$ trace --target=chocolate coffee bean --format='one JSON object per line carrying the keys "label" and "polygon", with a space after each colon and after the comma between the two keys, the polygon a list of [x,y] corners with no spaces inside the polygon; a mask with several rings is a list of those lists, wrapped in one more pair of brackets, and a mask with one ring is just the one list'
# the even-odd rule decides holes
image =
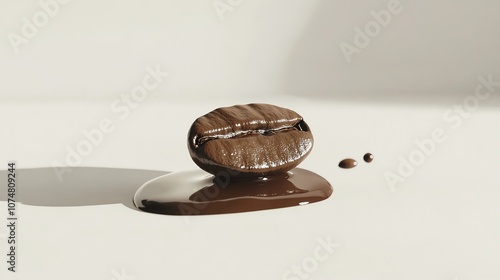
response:
{"label": "chocolate coffee bean", "polygon": [[267,104],[250,104],[221,108],[217,109],[195,120],[189,131],[188,138],[188,148],[193,161],[202,169],[215,175],[224,170],[233,177],[254,177],[265,176],[285,172],[297,166],[310,152],[313,146],[313,136],[308,126],[300,115],[289,109]]}

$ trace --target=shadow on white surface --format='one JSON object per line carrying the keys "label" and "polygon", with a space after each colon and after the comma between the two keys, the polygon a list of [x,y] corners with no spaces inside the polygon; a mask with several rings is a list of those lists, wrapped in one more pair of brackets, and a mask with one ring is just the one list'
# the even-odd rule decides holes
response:
{"label": "shadow on white surface", "polygon": [[[108,168],[90,167],[72,167],[72,172],[63,174],[63,179],[61,182],[52,168],[20,169],[16,171],[17,186],[16,201],[27,205],[40,206],[80,206],[114,204],[122,204],[132,209],[136,209],[132,200],[135,193],[144,183],[154,178],[167,174],[168,172],[162,171]],[[7,171],[3,170],[0,173],[0,180],[4,182],[6,178]],[[0,193],[0,201],[7,201],[7,192]]]}

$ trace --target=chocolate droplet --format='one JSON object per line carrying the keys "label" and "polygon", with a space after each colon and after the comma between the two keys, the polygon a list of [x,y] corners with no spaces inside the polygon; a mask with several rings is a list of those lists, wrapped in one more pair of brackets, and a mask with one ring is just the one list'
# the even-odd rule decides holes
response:
{"label": "chocolate droplet", "polygon": [[363,158],[365,162],[369,163],[372,162],[374,157],[373,156],[371,153],[366,153]]}
{"label": "chocolate droplet", "polygon": [[358,164],[356,160],[348,158],[343,160],[339,163],[339,167],[346,169],[352,168],[356,166]]}

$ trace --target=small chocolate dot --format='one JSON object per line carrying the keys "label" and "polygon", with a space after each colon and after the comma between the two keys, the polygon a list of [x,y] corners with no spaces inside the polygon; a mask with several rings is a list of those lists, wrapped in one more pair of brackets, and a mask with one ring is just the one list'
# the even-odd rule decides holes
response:
{"label": "small chocolate dot", "polygon": [[369,163],[373,161],[374,156],[370,153],[366,153],[363,158],[365,162]]}
{"label": "small chocolate dot", "polygon": [[347,169],[351,168],[356,167],[358,163],[357,162],[356,160],[348,158],[341,161],[338,166],[341,168]]}

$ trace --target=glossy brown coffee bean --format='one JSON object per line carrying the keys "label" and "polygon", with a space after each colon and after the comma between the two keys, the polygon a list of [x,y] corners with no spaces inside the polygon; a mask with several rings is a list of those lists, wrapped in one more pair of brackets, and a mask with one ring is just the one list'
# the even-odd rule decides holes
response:
{"label": "glossy brown coffee bean", "polygon": [[196,119],[189,130],[188,139],[188,146],[190,154],[193,160],[199,167],[208,172],[216,175],[221,171],[225,171],[233,177],[256,177],[285,172],[297,166],[309,153],[313,146],[313,136],[308,126],[300,115],[289,109],[267,104],[250,104],[220,108]]}

